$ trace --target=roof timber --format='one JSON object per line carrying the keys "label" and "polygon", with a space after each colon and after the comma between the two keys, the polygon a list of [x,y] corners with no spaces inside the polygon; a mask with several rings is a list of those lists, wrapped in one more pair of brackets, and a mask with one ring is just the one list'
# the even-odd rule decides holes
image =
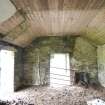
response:
{"label": "roof timber", "polygon": [[54,36],[73,35],[83,35],[83,37],[88,37],[88,39],[93,40],[97,42],[97,44],[104,44],[105,42],[105,30],[104,32],[105,24],[105,0],[11,0],[11,1],[15,6],[17,10],[16,14],[6,21],[1,24],[0,25],[0,33],[7,35],[2,38],[2,40],[3,40],[10,43],[21,46],[21,47],[25,47],[33,41],[36,37],[43,36]]}

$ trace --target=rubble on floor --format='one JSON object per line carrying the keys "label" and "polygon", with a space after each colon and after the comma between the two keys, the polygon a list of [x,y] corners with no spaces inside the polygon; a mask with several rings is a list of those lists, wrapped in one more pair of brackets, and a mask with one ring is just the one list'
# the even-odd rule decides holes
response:
{"label": "rubble on floor", "polygon": [[[55,89],[56,88],[46,87],[36,87],[32,86],[34,87],[30,87],[26,89],[24,89],[15,93],[10,95],[5,95],[7,96],[1,99],[6,100],[6,99],[11,100],[16,100],[20,99],[27,103],[33,104],[36,105],[87,105],[87,101],[90,100],[98,98],[103,100],[104,102],[105,98],[105,89],[103,88],[98,89],[100,90],[96,90],[90,87],[90,88],[79,87],[77,86],[67,87]],[[21,105],[20,103],[19,105]]]}
{"label": "rubble on floor", "polygon": [[105,105],[105,102],[103,100],[99,99],[94,99],[86,102],[88,103],[86,104],[91,105]]}
{"label": "rubble on floor", "polygon": [[16,100],[8,101],[1,101],[0,99],[0,105],[35,105],[33,104],[29,104],[25,102],[20,99]]}

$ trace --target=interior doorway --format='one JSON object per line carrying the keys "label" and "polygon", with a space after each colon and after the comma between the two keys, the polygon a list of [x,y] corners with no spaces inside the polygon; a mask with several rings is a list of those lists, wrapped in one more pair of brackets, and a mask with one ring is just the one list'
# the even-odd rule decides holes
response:
{"label": "interior doorway", "polygon": [[0,94],[2,94],[14,92],[14,51],[2,50],[0,52]]}
{"label": "interior doorway", "polygon": [[71,84],[70,81],[70,58],[68,53],[54,53],[56,54],[51,54],[50,61],[50,86],[54,87],[58,87],[69,86]]}

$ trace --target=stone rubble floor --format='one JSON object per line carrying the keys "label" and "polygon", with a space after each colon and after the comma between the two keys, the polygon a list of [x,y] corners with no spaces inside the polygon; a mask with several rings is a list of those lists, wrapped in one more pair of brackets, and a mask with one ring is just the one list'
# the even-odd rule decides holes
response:
{"label": "stone rubble floor", "polygon": [[[7,94],[3,96],[0,96],[0,100],[5,100],[3,101],[9,100],[7,101],[12,101],[14,100],[18,102],[18,100],[21,100],[27,103],[31,103],[26,105],[29,105],[33,104],[36,105],[87,105],[86,101],[98,98],[103,100],[104,102],[105,100],[105,88],[103,88],[97,89],[97,90],[90,87],[91,88],[86,88],[77,86],[73,86],[69,87],[58,88],[44,87],[45,86],[41,87],[37,87],[34,86],[30,87],[29,87],[25,89],[23,89],[14,93],[10,95]],[[10,105],[14,105],[16,104],[12,104]],[[18,105],[22,105],[24,104],[20,104]]]}

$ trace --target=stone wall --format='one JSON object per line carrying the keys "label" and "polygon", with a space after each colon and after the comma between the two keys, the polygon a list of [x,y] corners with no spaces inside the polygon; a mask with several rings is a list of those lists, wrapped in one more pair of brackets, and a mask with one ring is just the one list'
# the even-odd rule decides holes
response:
{"label": "stone wall", "polygon": [[16,90],[22,86],[23,84],[24,75],[23,68],[23,57],[22,53],[23,55],[23,50],[21,48],[17,48],[15,52],[15,64],[14,68],[15,66],[14,71],[14,86],[15,90]]}
{"label": "stone wall", "polygon": [[97,56],[98,60],[97,58],[98,62],[98,75],[99,81],[101,84],[101,85],[105,87],[105,45],[101,45],[103,46],[98,46],[97,51]]}
{"label": "stone wall", "polygon": [[36,38],[36,39],[31,45],[24,49],[24,73],[25,79],[24,84],[32,85],[30,84],[37,85],[42,85],[49,84],[49,74],[50,70],[49,72],[50,66],[50,54],[53,53],[70,53],[71,56],[73,52],[72,51],[74,50],[72,50],[74,46],[75,40],[74,38],[70,37],[43,37],[41,38]]}
{"label": "stone wall", "polygon": [[33,41],[31,45],[24,49],[24,85],[44,85],[49,83],[49,75],[50,69],[49,71],[50,65],[50,54],[53,53],[69,53],[70,55],[71,75],[71,82],[75,81],[73,80],[75,71],[81,72],[82,71],[89,72],[92,79],[93,78],[97,78],[97,56],[96,47],[95,47],[85,39],[80,37],[69,37],[65,36],[63,37],[42,37],[37,38]]}
{"label": "stone wall", "polygon": [[75,46],[74,48],[72,61],[71,61],[73,69],[76,70],[80,71],[81,72],[88,72],[90,74],[90,78],[94,79],[98,79],[97,76],[97,48],[94,46],[89,42],[87,41],[89,40],[80,37],[78,38],[77,38],[75,42]]}
{"label": "stone wall", "polygon": [[[15,60],[14,58],[14,90],[16,90],[20,87],[22,86],[22,82],[24,74],[23,76],[23,66],[22,53],[22,48],[15,46],[7,44],[9,43],[0,42],[0,50],[4,49],[7,50],[14,51],[15,55],[14,53],[15,58],[14,56]],[[6,59],[5,57],[4,59]],[[9,68],[9,67],[8,66],[8,68]]]}

